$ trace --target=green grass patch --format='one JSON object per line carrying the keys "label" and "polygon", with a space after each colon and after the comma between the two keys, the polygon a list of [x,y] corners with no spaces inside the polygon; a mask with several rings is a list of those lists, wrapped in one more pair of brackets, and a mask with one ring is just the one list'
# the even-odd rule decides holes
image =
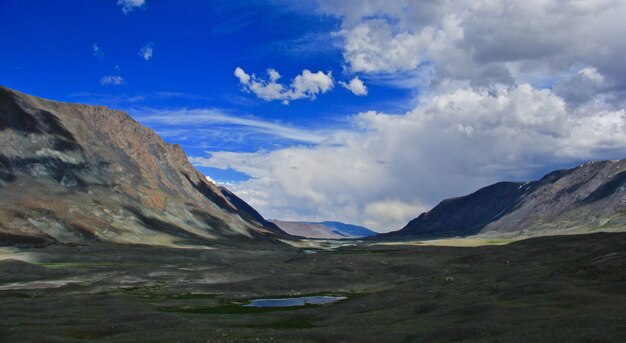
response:
{"label": "green grass patch", "polygon": [[286,307],[249,307],[238,305],[227,305],[225,306],[202,307],[182,308],[160,308],[161,311],[166,312],[171,312],[195,314],[252,314],[282,311],[291,311],[304,309],[313,307],[317,307],[314,305]]}
{"label": "green grass patch", "polygon": [[391,253],[401,251],[404,249],[334,249],[336,250],[324,251],[324,253],[333,254],[343,255],[358,254],[380,254]]}
{"label": "green grass patch", "polygon": [[115,332],[105,332],[95,331],[92,329],[78,329],[70,332],[69,333],[70,336],[76,339],[83,340],[93,340],[100,339],[112,336],[116,334]]}
{"label": "green grass patch", "polygon": [[93,263],[71,262],[45,262],[43,263],[38,263],[38,265],[43,266],[47,268],[54,269],[59,269],[80,268],[92,268],[102,266],[108,266],[113,264],[103,263]]}
{"label": "green grass patch", "polygon": [[316,325],[312,324],[310,320],[303,318],[295,318],[290,318],[262,324],[250,324],[238,326],[233,326],[236,327],[254,328],[269,329],[287,330],[296,329],[306,329],[318,327]]}
{"label": "green grass patch", "polygon": [[9,297],[22,298],[27,299],[34,298],[37,296],[26,293],[22,291],[5,290],[0,292],[0,297]]}

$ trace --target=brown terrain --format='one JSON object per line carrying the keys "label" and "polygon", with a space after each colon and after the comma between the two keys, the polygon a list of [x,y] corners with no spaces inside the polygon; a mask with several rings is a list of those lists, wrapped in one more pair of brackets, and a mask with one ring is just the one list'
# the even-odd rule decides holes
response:
{"label": "brown terrain", "polygon": [[107,242],[172,246],[206,246],[262,240],[277,241],[277,237],[288,237],[284,232],[266,221],[239,198],[223,196],[230,194],[211,183],[190,164],[180,146],[166,143],[153,131],[142,126],[125,113],[98,106],[91,106],[50,101],[0,87],[0,244],[30,244]]}

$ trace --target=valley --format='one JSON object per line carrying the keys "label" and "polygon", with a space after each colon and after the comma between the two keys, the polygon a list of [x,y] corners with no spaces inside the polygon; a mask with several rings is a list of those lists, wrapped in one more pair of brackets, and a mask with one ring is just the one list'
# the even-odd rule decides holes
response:
{"label": "valley", "polygon": [[0,276],[0,341],[15,342],[132,342],[139,341],[162,342],[321,342],[586,341],[618,342],[626,340],[626,248],[624,188],[626,160],[591,162],[571,169],[552,172],[537,181],[525,183],[500,182],[465,196],[448,199],[408,223],[402,230],[377,235],[366,228],[339,222],[301,222],[269,221],[232,191],[207,180],[190,162],[180,146],[170,144],[126,114],[103,107],[50,101],[0,87]]}
{"label": "valley", "polygon": [[[235,249],[178,249],[150,246],[107,244],[66,246],[55,245],[42,248],[3,248],[0,264],[1,307],[0,341],[81,341],[126,342],[130,341],[291,342],[346,341],[372,342],[521,341],[618,342],[626,339],[626,233],[599,233],[595,234],[535,238],[497,246],[458,247],[358,244],[329,249],[302,249],[284,246],[242,244]],[[315,295],[347,297],[335,304],[268,308],[246,307],[251,299],[311,296]]]}
{"label": "valley", "polygon": [[626,343],[626,70],[622,62],[626,53],[626,0],[430,1],[331,0],[173,1],[137,0],[81,1],[0,1],[0,343],[110,342],[305,343],[513,342]]}

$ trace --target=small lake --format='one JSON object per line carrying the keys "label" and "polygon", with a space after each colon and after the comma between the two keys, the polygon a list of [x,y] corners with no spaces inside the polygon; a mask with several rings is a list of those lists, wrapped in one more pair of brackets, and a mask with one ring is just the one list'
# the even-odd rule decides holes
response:
{"label": "small lake", "polygon": [[251,300],[249,304],[244,305],[242,306],[249,307],[291,307],[295,306],[318,305],[328,304],[337,302],[343,300],[347,299],[347,297],[341,296],[309,296],[305,297],[284,298],[266,299],[257,299]]}

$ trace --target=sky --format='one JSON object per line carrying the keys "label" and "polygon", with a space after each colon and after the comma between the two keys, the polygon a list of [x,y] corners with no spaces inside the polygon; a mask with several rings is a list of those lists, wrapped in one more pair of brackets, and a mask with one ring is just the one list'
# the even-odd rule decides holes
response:
{"label": "sky", "polygon": [[0,5],[0,85],[53,100],[101,105],[126,111],[135,119],[158,132],[168,143],[181,144],[193,165],[215,182],[229,187],[267,218],[316,221],[333,220],[363,225],[382,232],[400,229],[407,222],[445,198],[464,195],[497,181],[525,181],[535,179],[552,170],[572,167],[589,160],[626,158],[626,20],[625,0],[397,0],[292,1],[282,0],[231,1],[83,0],[47,1],[1,0]]}

